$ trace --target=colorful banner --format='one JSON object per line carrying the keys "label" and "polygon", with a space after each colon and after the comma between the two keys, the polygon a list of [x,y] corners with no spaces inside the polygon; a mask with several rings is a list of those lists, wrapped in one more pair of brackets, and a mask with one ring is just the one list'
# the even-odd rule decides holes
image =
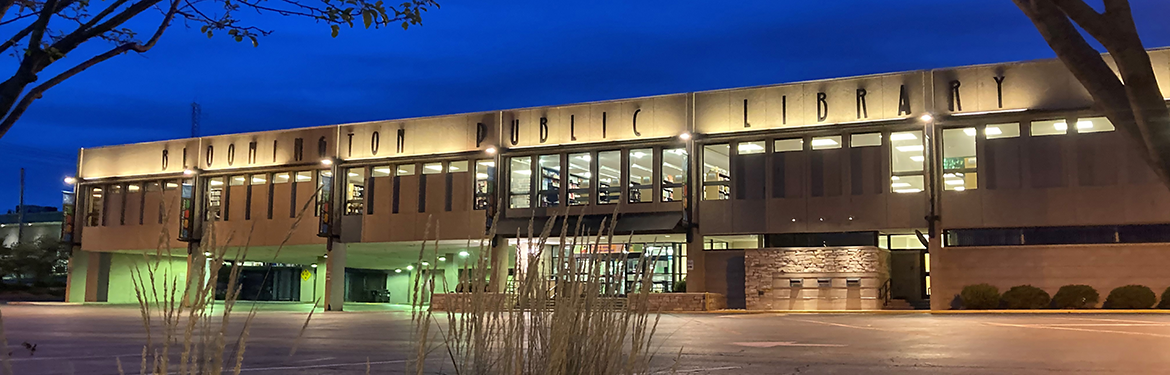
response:
{"label": "colorful banner", "polygon": [[76,197],[76,193],[69,191],[63,191],[63,203],[62,210],[63,214],[61,240],[64,243],[69,244],[73,244],[74,234]]}

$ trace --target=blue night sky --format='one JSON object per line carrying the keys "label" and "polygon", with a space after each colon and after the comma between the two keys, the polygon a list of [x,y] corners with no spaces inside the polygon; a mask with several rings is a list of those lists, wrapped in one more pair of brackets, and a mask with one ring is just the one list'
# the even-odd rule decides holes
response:
{"label": "blue night sky", "polygon": [[[59,205],[63,177],[72,175],[78,148],[188,137],[191,101],[203,105],[202,135],[208,135],[589,101],[868,74],[1054,57],[1053,53],[1010,0],[931,0],[743,1],[726,3],[684,0],[611,1],[488,1],[440,0],[443,8],[426,13],[424,26],[404,31],[396,27],[379,30],[345,29],[333,40],[327,25],[289,18],[244,16],[275,33],[260,40],[259,48],[218,35],[212,39],[177,23],[153,50],[144,55],[124,54],[50,90],[0,143],[0,208],[11,209],[18,201],[18,168],[28,169],[26,204]],[[1139,28],[1147,47],[1170,46],[1170,2],[1163,0],[1132,0]],[[16,68],[11,57],[4,67]]]}

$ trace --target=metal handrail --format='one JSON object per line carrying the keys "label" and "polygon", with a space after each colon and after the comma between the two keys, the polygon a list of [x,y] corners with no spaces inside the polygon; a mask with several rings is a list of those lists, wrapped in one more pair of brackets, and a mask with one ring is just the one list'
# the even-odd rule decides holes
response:
{"label": "metal handrail", "polygon": [[879,297],[883,302],[883,307],[887,307],[891,300],[891,285],[892,279],[886,279],[883,283],[879,288]]}

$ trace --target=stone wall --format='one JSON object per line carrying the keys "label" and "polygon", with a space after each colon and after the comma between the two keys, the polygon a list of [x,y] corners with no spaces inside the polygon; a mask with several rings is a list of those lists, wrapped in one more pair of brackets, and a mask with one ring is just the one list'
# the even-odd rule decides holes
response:
{"label": "stone wall", "polygon": [[[647,299],[649,311],[654,312],[679,312],[710,311],[726,309],[726,297],[716,293],[649,293]],[[443,311],[464,312],[469,310],[472,302],[468,300],[473,295],[466,293],[452,293],[448,294],[434,294],[431,299],[430,311]],[[482,294],[481,309],[488,311],[505,309],[506,295],[497,293]],[[625,300],[620,300],[624,305],[632,308],[635,304]],[[629,298],[641,298],[636,295]]]}
{"label": "stone wall", "polygon": [[[430,311],[439,311],[464,312],[468,310],[493,311],[500,311],[504,309],[507,299],[505,294],[499,293],[482,293],[477,295],[483,299],[479,300],[472,300],[473,293],[436,293],[431,296],[430,303]],[[478,303],[480,307],[476,308],[472,308],[472,303]]]}
{"label": "stone wall", "polygon": [[957,296],[965,285],[988,283],[997,287],[1001,293],[1014,286],[1027,284],[1040,288],[1052,295],[1063,285],[1076,284],[1090,285],[1098,291],[1101,304],[1113,288],[1131,284],[1145,285],[1159,294],[1170,285],[1170,244],[1160,243],[1143,244],[1043,245],[987,247],[948,247],[931,251],[932,310],[958,308]]}
{"label": "stone wall", "polygon": [[889,277],[889,251],[874,247],[840,247],[836,248],[778,248],[745,250],[745,282],[746,306],[748,310],[872,310],[881,309],[883,304],[879,297],[879,290]]}
{"label": "stone wall", "polygon": [[[721,310],[726,309],[726,297],[721,294],[713,293],[650,293],[648,297],[649,311],[653,312],[657,311],[662,312],[679,312],[708,311]],[[637,298],[637,296],[631,296],[630,299]]]}

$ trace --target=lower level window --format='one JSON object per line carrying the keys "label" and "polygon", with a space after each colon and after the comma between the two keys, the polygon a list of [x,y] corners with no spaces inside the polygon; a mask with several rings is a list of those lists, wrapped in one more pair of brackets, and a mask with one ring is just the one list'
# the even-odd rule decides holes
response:
{"label": "lower level window", "polygon": [[532,156],[514,157],[510,159],[509,200],[509,208],[531,208],[532,174]]}

